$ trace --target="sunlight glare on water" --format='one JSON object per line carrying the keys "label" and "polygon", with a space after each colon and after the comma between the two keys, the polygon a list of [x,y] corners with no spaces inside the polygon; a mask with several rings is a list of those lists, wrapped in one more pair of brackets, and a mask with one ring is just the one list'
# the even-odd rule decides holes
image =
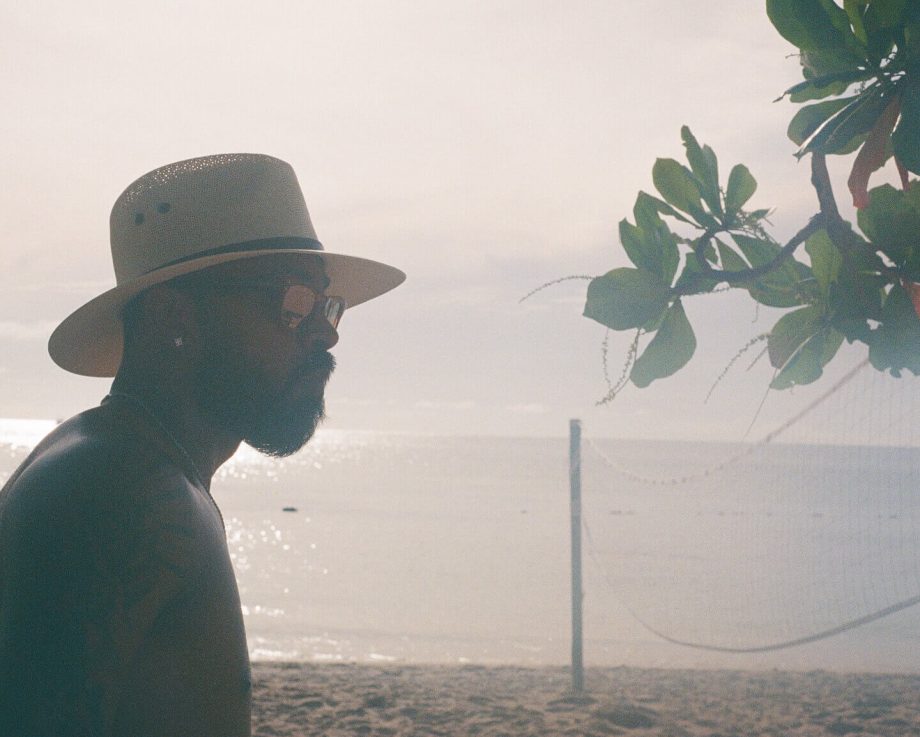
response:
{"label": "sunlight glare on water", "polygon": [[57,425],[56,420],[32,419],[0,418],[0,444],[12,446],[13,448],[30,450],[49,432]]}
{"label": "sunlight glare on water", "polygon": [[[432,437],[322,430],[304,450],[286,459],[267,458],[244,446],[216,475],[212,490],[226,521],[228,550],[237,575],[251,655],[254,660],[564,664],[569,659],[570,601],[568,443],[565,438]],[[811,646],[746,658],[688,650],[660,641],[639,625],[623,604],[636,605],[658,621],[657,605],[675,608],[680,627],[709,628],[720,638],[733,627],[745,627],[756,641],[768,640],[787,614],[793,630],[828,609],[831,625],[866,598],[908,596],[920,573],[915,534],[920,517],[913,495],[897,492],[916,460],[904,450],[833,448],[801,455],[786,445],[769,458],[773,476],[752,462],[713,487],[686,493],[679,488],[638,486],[610,471],[593,447],[641,473],[667,476],[685,473],[703,460],[731,456],[734,448],[710,444],[599,440],[588,444],[583,460],[585,524],[590,526],[584,566],[586,660],[593,665],[920,670],[912,645],[920,618],[916,608]],[[7,478],[53,421],[1,421],[0,478]],[[770,604],[749,613],[748,600]],[[803,463],[776,465],[789,454]],[[735,581],[749,593],[738,599]],[[709,598],[725,604],[706,608]]]}

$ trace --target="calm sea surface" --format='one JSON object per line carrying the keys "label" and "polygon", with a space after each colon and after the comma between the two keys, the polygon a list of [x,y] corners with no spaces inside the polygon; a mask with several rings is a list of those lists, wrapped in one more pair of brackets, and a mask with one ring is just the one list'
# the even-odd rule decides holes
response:
{"label": "calm sea surface", "polygon": [[[438,438],[321,431],[307,449],[285,461],[268,460],[245,448],[221,470],[212,490],[227,522],[228,542],[238,577],[252,658],[274,659],[562,664],[569,660],[571,626],[568,439]],[[666,639],[724,648],[761,648],[807,638],[898,607],[920,594],[920,450],[912,448],[771,445],[749,449],[741,459],[724,463],[745,450],[741,445],[602,440],[586,442],[583,451],[585,661],[590,665],[920,671],[920,607],[912,606],[842,633],[792,648],[737,654],[673,644]],[[0,447],[0,476],[5,478],[49,425],[5,424]]]}

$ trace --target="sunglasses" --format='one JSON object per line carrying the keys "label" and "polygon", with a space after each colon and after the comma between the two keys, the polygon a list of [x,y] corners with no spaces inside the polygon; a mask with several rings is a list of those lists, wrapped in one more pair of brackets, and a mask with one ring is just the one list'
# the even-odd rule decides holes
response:
{"label": "sunglasses", "polygon": [[298,330],[305,319],[311,315],[319,302],[321,312],[333,329],[337,328],[346,307],[345,298],[335,296],[319,295],[306,285],[296,284],[283,287],[281,302],[281,317],[283,324],[293,330]]}
{"label": "sunglasses", "polygon": [[337,329],[346,307],[346,301],[343,297],[322,295],[304,284],[283,284],[253,281],[221,282],[213,287],[221,289],[228,288],[250,289],[262,291],[275,295],[280,322],[286,327],[295,331],[300,330],[309,316],[313,313],[318,305],[323,316],[333,329]]}

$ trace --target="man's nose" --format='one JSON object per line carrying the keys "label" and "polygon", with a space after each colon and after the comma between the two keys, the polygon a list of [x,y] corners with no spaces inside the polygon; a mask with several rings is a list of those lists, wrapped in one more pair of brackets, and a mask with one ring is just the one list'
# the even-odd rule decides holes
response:
{"label": "man's nose", "polygon": [[323,313],[321,309],[316,308],[305,321],[303,330],[304,334],[304,339],[312,350],[328,350],[335,346],[339,339],[339,335],[337,331],[328,320]]}

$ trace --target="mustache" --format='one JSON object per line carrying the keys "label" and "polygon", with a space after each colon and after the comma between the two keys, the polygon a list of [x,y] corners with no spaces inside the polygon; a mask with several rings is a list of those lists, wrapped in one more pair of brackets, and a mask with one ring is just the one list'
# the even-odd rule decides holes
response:
{"label": "mustache", "polygon": [[304,376],[320,371],[328,376],[332,374],[336,367],[336,360],[333,354],[326,350],[322,350],[311,354],[298,372],[299,375]]}

